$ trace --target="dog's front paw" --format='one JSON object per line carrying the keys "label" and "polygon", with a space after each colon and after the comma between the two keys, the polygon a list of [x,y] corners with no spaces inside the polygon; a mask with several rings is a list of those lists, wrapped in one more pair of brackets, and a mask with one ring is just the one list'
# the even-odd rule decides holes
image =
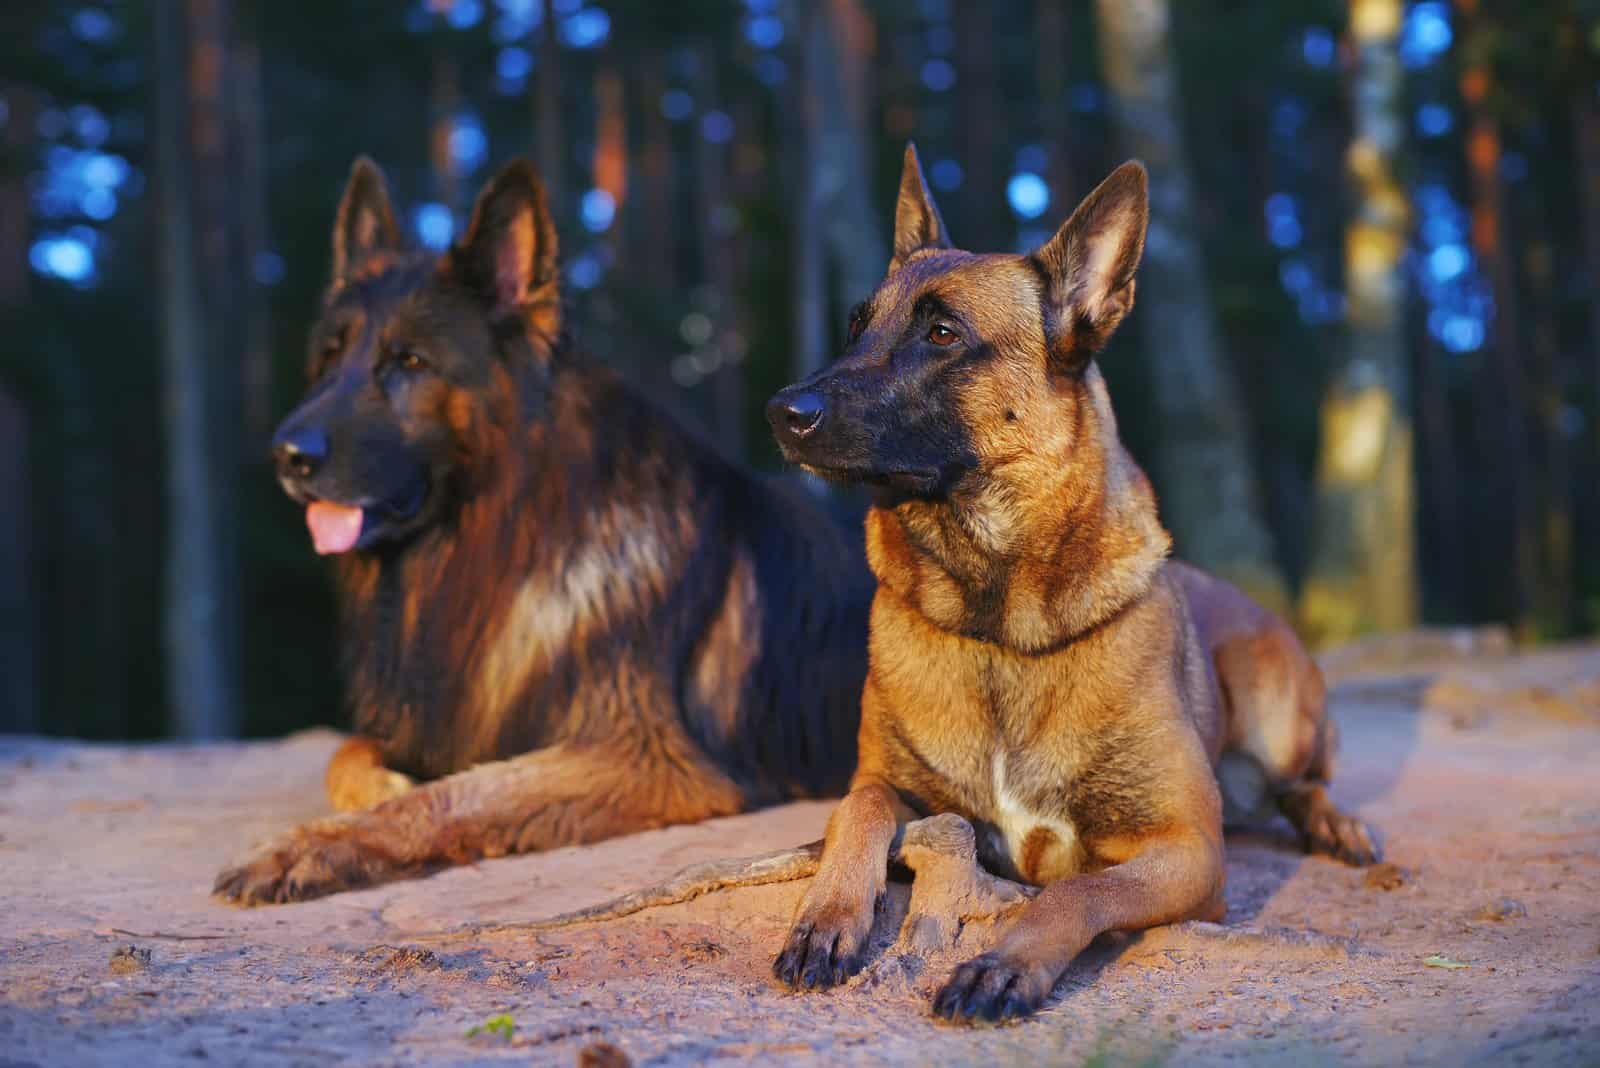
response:
{"label": "dog's front paw", "polygon": [[1365,867],[1375,864],[1382,856],[1372,834],[1363,821],[1327,805],[1311,814],[1304,831],[1304,847],[1308,853],[1326,855],[1352,866]]}
{"label": "dog's front paw", "polygon": [[230,903],[251,906],[302,901],[369,884],[380,875],[378,858],[365,856],[360,848],[350,840],[300,829],[259,849],[243,862],[225,869],[214,882],[213,894]]}
{"label": "dog's front paw", "polygon": [[877,908],[870,904],[864,908],[840,906],[804,908],[792,928],[780,953],[774,962],[773,975],[790,988],[820,990],[841,984],[862,967]]}
{"label": "dog's front paw", "polygon": [[1044,974],[1041,969],[1011,960],[1001,953],[987,953],[959,966],[933,999],[932,1010],[936,1016],[955,1023],[995,1022],[1027,1016],[1037,1010],[1049,994],[1053,984],[1053,977]]}

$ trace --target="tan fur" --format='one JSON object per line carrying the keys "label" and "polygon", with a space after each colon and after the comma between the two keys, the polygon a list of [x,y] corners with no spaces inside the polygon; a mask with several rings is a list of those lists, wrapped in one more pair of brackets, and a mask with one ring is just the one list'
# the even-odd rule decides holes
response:
{"label": "tan fur", "polygon": [[[1120,443],[1105,385],[1090,356],[1132,305],[1132,273],[1144,235],[1143,173],[1124,168],[1101,186],[1036,257],[978,256],[896,235],[897,263],[872,299],[872,318],[892,333],[930,293],[966,329],[971,368],[935,400],[967,433],[976,463],[938,495],[883,496],[867,517],[869,561],[880,584],[871,613],[869,662],[854,787],[831,821],[817,878],[802,900],[775,971],[795,986],[825,987],[857,968],[891,842],[906,819],[953,812],[973,823],[981,856],[994,871],[1044,887],[994,949],[959,969],[934,1000],[935,1012],[953,1019],[1012,1017],[1037,1008],[1071,960],[1100,932],[1223,915],[1222,802],[1213,765],[1230,747],[1259,762],[1271,790],[1314,847],[1367,863],[1374,853],[1364,828],[1333,810],[1323,789],[1330,741],[1321,676],[1286,625],[1219,580],[1165,558],[1170,548],[1149,483]],[[868,337],[841,366],[895,366]],[[899,210],[902,222],[939,218],[930,204]],[[901,195],[927,198],[924,184],[907,179]],[[805,388],[827,391],[821,376]]]}
{"label": "tan fur", "polygon": [[338,812],[351,812],[369,808],[409,790],[413,784],[409,777],[386,768],[383,763],[381,746],[372,739],[358,736],[348,739],[337,749],[326,770],[325,785],[330,804]]}

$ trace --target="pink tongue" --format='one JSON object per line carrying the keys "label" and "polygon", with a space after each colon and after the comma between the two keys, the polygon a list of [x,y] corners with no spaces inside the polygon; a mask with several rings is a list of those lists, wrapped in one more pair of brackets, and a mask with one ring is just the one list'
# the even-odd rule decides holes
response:
{"label": "pink tongue", "polygon": [[316,553],[324,555],[342,553],[352,548],[360,537],[363,521],[363,512],[361,508],[338,505],[323,501],[316,501],[308,506],[306,512],[306,522],[311,533]]}

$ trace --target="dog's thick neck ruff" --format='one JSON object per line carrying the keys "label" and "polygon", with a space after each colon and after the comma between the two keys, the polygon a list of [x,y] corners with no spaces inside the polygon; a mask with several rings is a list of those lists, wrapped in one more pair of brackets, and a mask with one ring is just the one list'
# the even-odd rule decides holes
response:
{"label": "dog's thick neck ruff", "polygon": [[941,629],[1031,655],[1048,653],[1105,623],[1146,594],[1171,550],[1170,537],[1158,520],[1154,491],[1120,441],[1103,382],[1092,363],[1073,390],[1077,432],[1064,438],[1057,455],[1039,454],[972,473],[963,485],[938,499],[910,499],[872,507],[865,522],[869,563],[880,584]]}

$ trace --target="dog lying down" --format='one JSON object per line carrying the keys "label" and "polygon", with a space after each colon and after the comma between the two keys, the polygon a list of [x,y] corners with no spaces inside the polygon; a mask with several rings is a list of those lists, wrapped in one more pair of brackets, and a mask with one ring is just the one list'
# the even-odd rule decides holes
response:
{"label": "dog lying down", "polygon": [[833,365],[776,395],[767,411],[785,458],[817,474],[870,486],[876,497],[866,520],[868,559],[876,578],[856,773],[820,844],[687,870],[665,884],[539,926],[601,919],[722,887],[813,875],[773,970],[783,984],[811,990],[839,984],[861,967],[892,860],[916,872],[911,912],[901,937],[915,945],[946,942],[963,919],[1013,913],[995,945],[958,967],[932,1000],[935,1015],[957,1021],[1015,1018],[1037,1010],[1070,962],[1100,933],[1224,916],[1223,812],[1279,809],[1299,831],[1308,850],[1367,865],[1378,855],[1367,828],[1332,805],[1326,791],[1336,741],[1320,672],[1287,625],[1223,581],[1171,559],[1150,483],[1120,443],[1108,394],[1094,358],[1132,306],[1148,213],[1145,170],[1127,163],[1090,194],[1050,241],[1030,255],[980,255],[953,249],[909,146],[897,206],[893,261],[882,284],[851,316],[848,347]]}

